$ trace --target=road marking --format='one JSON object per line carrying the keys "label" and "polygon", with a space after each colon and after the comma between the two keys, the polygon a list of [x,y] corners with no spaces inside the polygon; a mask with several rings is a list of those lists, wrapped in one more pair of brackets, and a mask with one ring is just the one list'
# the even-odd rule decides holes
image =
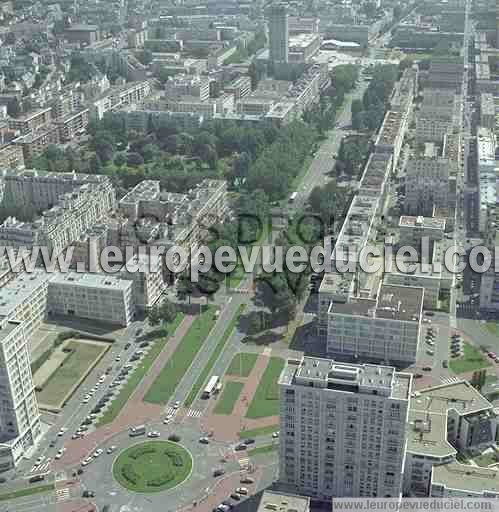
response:
{"label": "road marking", "polygon": [[56,492],[56,502],[61,502],[70,499],[70,493],[69,488],[63,488],[61,489],[57,489]]}
{"label": "road marking", "polygon": [[40,473],[48,471],[50,467],[51,463],[51,461],[50,460],[38,465],[34,465],[29,472],[30,473]]}
{"label": "road marking", "polygon": [[440,378],[441,382],[445,384],[449,384],[453,383],[460,382],[460,379],[457,377],[443,377],[441,376]]}
{"label": "road marking", "polygon": [[247,469],[249,468],[249,464],[250,462],[249,458],[241,458],[243,459],[239,459],[238,462],[240,466],[241,469]]}
{"label": "road marking", "polygon": [[188,417],[197,418],[201,417],[203,415],[203,411],[200,410],[190,409],[187,414]]}

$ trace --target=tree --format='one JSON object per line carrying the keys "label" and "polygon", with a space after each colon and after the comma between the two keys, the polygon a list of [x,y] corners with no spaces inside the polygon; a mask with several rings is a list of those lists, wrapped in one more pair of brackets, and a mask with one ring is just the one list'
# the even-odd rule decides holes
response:
{"label": "tree", "polygon": [[363,105],[361,99],[354,99],[351,104],[352,120],[352,128],[355,130],[361,130],[363,127]]}
{"label": "tree", "polygon": [[102,169],[102,162],[98,154],[96,153],[90,158],[89,165],[89,173],[93,174],[97,174],[101,173]]}
{"label": "tree", "polygon": [[485,384],[486,382],[487,373],[486,370],[478,370],[474,372],[473,373],[472,378],[470,384],[478,390],[480,391]]}
{"label": "tree", "polygon": [[126,164],[127,160],[126,155],[123,153],[119,153],[115,156],[114,160],[114,164],[118,167],[122,167]]}
{"label": "tree", "polygon": [[135,152],[132,152],[127,155],[127,164],[131,166],[139,166],[144,164],[144,159],[140,154]]}
{"label": "tree", "polygon": [[150,325],[154,326],[172,322],[176,316],[177,312],[177,307],[171,302],[165,299],[162,303],[154,306],[148,310],[147,315],[148,320]]}

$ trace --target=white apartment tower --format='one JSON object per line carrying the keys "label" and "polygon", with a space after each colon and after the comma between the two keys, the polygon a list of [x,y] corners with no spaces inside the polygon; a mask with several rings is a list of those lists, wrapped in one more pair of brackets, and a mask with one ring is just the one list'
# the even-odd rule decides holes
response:
{"label": "white apartment tower", "polygon": [[270,59],[272,62],[285,63],[289,62],[289,18],[288,9],[286,4],[280,3],[276,3],[271,5],[268,9],[269,42],[270,52]]}
{"label": "white apartment tower", "polygon": [[400,373],[388,366],[342,364],[330,359],[304,357],[300,360],[289,360],[279,380],[280,394],[280,483],[296,492],[321,500],[328,501],[333,497],[363,496],[398,497],[401,491],[411,379],[409,374]]}
{"label": "white apartment tower", "polygon": [[29,447],[33,446],[40,435],[40,417],[31,373],[28,341],[25,335],[23,323],[2,318],[0,320],[0,472],[13,468]]}

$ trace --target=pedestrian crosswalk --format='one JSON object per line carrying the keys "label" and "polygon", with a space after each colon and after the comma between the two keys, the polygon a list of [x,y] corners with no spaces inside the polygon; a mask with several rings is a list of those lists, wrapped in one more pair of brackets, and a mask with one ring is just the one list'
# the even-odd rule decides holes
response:
{"label": "pedestrian crosswalk", "polygon": [[249,458],[241,458],[243,459],[239,459],[238,462],[241,469],[247,469],[249,468],[249,464],[250,462]]}
{"label": "pedestrian crosswalk", "polygon": [[30,473],[44,473],[50,470],[51,462],[52,461],[48,460],[38,465],[35,465],[31,468]]}
{"label": "pedestrian crosswalk", "polygon": [[187,413],[187,417],[198,418],[202,416],[203,415],[203,411],[194,409],[190,409]]}
{"label": "pedestrian crosswalk", "polygon": [[60,488],[62,489],[58,489],[55,491],[56,495],[56,502],[61,502],[70,499],[70,492],[68,488]]}
{"label": "pedestrian crosswalk", "polygon": [[441,375],[440,380],[443,384],[449,384],[453,383],[460,382],[461,379],[457,377],[442,377]]}
{"label": "pedestrian crosswalk", "polygon": [[169,416],[174,416],[176,413],[178,409],[176,409],[173,407],[168,407],[165,411],[166,415]]}

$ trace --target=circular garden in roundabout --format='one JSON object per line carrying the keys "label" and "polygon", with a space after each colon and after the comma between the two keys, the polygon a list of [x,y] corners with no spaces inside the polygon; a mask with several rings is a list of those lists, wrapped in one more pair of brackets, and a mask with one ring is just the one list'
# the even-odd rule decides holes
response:
{"label": "circular garden in roundabout", "polygon": [[114,478],[125,488],[134,492],[151,493],[163,491],[173,488],[188,478],[192,469],[192,458],[189,452],[180,445],[167,441],[148,441],[135,445],[123,451],[114,462],[113,471]]}

